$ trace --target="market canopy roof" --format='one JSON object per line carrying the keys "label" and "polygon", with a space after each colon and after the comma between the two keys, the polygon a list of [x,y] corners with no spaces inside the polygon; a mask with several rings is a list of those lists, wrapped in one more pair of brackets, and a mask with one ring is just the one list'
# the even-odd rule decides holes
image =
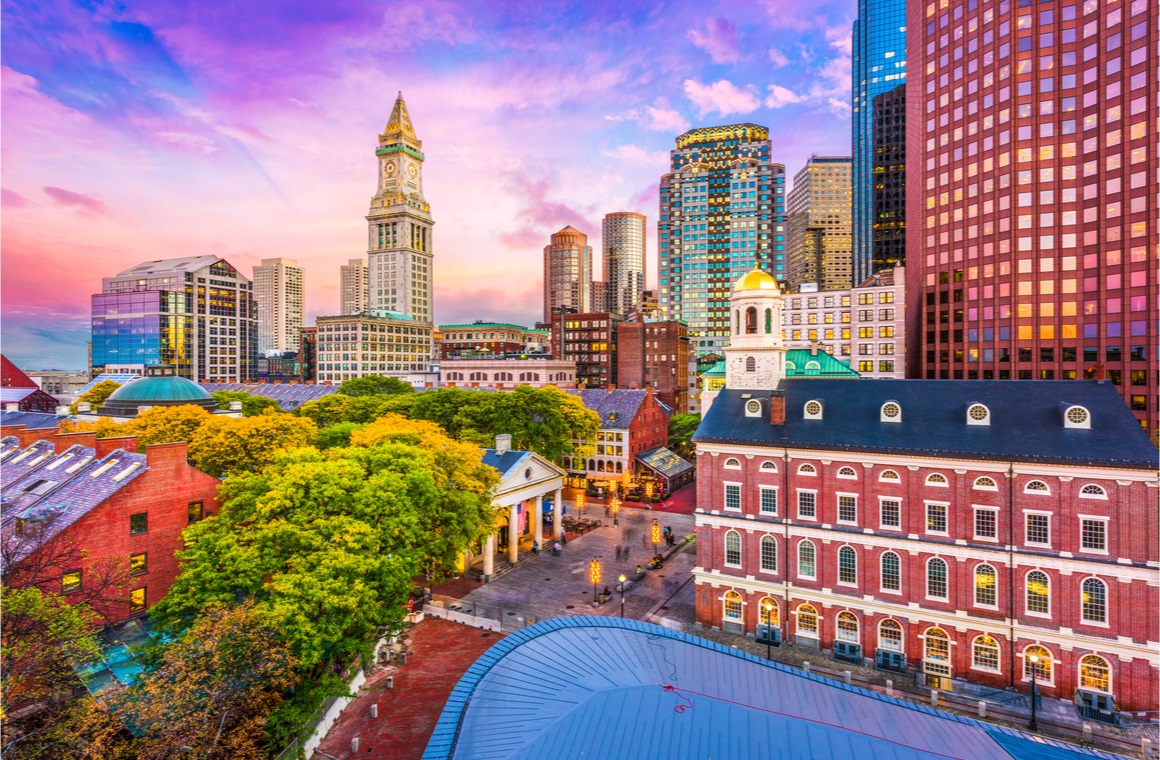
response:
{"label": "market canopy roof", "polygon": [[685,471],[693,469],[693,465],[665,447],[658,447],[635,455],[636,461],[663,476],[671,478]]}

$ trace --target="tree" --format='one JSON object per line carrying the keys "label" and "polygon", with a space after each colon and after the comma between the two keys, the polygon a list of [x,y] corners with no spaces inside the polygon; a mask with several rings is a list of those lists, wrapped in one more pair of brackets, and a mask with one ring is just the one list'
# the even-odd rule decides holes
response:
{"label": "tree", "polygon": [[526,386],[522,386],[509,393],[486,394],[483,415],[483,430],[489,442],[498,434],[511,433],[513,448],[533,451],[554,462],[560,462],[564,456],[574,454],[586,456],[600,426],[599,416],[586,408],[580,398],[566,393],[552,386],[536,389]]}
{"label": "tree", "polygon": [[413,393],[414,389],[411,385],[397,378],[373,375],[345,380],[341,385],[338,392],[341,394],[354,397],[405,394]]}
{"label": "tree", "polygon": [[332,394],[304,403],[294,412],[299,416],[313,420],[318,427],[322,428],[346,421],[346,409],[353,399],[351,397],[340,394]]}
{"label": "tree", "polygon": [[696,456],[695,447],[690,440],[701,422],[701,416],[697,414],[673,414],[669,421],[669,433],[668,448],[686,460],[694,462]]}
{"label": "tree", "polygon": [[350,446],[352,432],[365,426],[350,422],[341,422],[321,429],[318,434],[317,445],[319,449],[328,449]]}
{"label": "tree", "polygon": [[280,405],[273,399],[240,391],[223,390],[214,392],[211,395],[221,409],[228,409],[231,402],[238,401],[242,402],[242,412],[244,416],[249,417],[260,415],[268,409],[281,411]]}
{"label": "tree", "polygon": [[195,431],[204,423],[213,417],[207,410],[195,405],[180,405],[176,406],[158,406],[147,409],[136,417],[117,424],[109,418],[101,418],[93,422],[72,422],[61,426],[62,432],[95,432],[98,438],[122,436],[137,436],[138,452],[143,453],[148,445],[156,443],[190,441]]}
{"label": "tree", "polygon": [[90,403],[94,410],[105,402],[110,395],[120,387],[120,384],[111,380],[105,380],[96,384],[82,395],[76,399],[74,403],[70,405],[70,414],[77,414],[77,404],[84,402]]}
{"label": "tree", "polygon": [[312,420],[269,409],[260,416],[237,418],[220,415],[212,416],[196,429],[190,439],[189,460],[195,467],[215,477],[226,477],[246,472],[259,471],[271,462],[275,453],[283,449],[312,446],[318,438],[318,429]]}

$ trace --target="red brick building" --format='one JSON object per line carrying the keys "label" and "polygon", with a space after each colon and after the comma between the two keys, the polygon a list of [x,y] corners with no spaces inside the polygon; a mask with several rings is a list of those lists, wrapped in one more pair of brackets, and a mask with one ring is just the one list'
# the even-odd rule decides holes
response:
{"label": "red brick building", "polygon": [[688,387],[689,349],[687,324],[678,320],[660,321],[638,318],[619,323],[616,345],[617,376],[618,388],[631,389],[649,388],[664,403],[679,413],[688,411]]}
{"label": "red brick building", "polygon": [[591,389],[619,388],[617,354],[618,331],[625,318],[614,312],[552,314],[551,345],[553,357],[577,363],[576,381],[579,386]]}
{"label": "red brick building", "polygon": [[57,399],[39,388],[36,383],[4,356],[0,355],[0,401],[5,411],[12,411],[46,413],[54,413],[58,405]]}
{"label": "red brick building", "polygon": [[668,437],[668,420],[673,410],[663,404],[648,390],[594,390],[566,391],[580,397],[586,408],[597,413],[602,420],[592,454],[586,460],[579,457],[564,457],[563,467],[571,473],[567,483],[574,487],[583,485],[586,480],[604,480],[620,476],[633,467],[636,455],[665,445]]}
{"label": "red brick building", "polygon": [[4,511],[0,530],[6,574],[11,582],[21,583],[21,574],[37,567],[35,583],[66,595],[84,590],[113,573],[123,576],[120,598],[109,600],[102,611],[110,624],[143,613],[167,593],[179,571],[175,553],[185,548],[180,535],[188,525],[218,511],[217,491],[219,481],[186,463],[187,443],[150,444],[143,455],[137,453],[137,440],[131,437],[97,439],[93,433],[58,434],[54,431],[5,428],[0,443],[0,473]]}

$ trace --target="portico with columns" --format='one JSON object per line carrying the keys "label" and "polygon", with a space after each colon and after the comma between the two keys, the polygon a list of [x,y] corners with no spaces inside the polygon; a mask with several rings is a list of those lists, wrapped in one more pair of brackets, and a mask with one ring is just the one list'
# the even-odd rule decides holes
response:
{"label": "portico with columns", "polygon": [[[531,551],[535,542],[543,551],[546,542],[560,540],[563,520],[563,492],[565,471],[534,452],[511,450],[509,435],[497,436],[496,447],[484,450],[483,463],[498,470],[501,480],[492,490],[492,504],[495,511],[495,530],[482,540],[479,555],[464,557],[464,567],[469,568],[480,562],[483,580],[488,582],[494,575],[497,555],[511,564],[517,563],[522,552]],[[552,501],[552,530],[549,538],[544,537],[543,503],[547,499]]]}

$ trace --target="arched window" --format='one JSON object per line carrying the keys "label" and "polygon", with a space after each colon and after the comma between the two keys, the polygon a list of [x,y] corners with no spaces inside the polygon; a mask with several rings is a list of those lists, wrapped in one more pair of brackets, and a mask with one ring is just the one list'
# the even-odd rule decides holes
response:
{"label": "arched window", "polygon": [[924,672],[947,677],[951,675],[950,654],[950,643],[949,638],[944,630],[940,628],[928,628],[924,636]]}
{"label": "arched window", "polygon": [[778,627],[780,624],[779,608],[776,600],[770,597],[764,597],[759,604],[759,613],[761,625],[771,627]]}
{"label": "arched window", "polygon": [[568,470],[572,469],[572,461],[570,457],[563,457],[563,465],[564,469]]}
{"label": "arched window", "polygon": [[725,554],[725,566],[741,567],[742,561],[741,538],[739,533],[733,529],[726,532],[724,540]]}
{"label": "arched window", "polygon": [[838,478],[849,479],[857,479],[857,472],[852,467],[843,467],[838,470],[837,475]]}
{"label": "arched window", "polygon": [[750,356],[746,357],[745,364],[745,372],[750,373],[756,372],[756,361],[754,357]]}
{"label": "arched window", "polygon": [[1028,573],[1026,577],[1026,611],[1031,614],[1050,615],[1050,582],[1048,576],[1042,571],[1035,570]]}
{"label": "arched window", "polygon": [[1000,672],[1000,654],[998,642],[990,636],[985,634],[974,638],[972,645],[972,668],[989,672]]}
{"label": "arched window", "polygon": [[816,577],[816,552],[814,544],[808,540],[802,540],[798,546],[798,576],[812,579]]}
{"label": "arched window", "polygon": [[836,618],[836,628],[835,635],[837,640],[856,644],[860,642],[859,631],[859,623],[857,617],[852,613],[848,611],[843,611],[838,614]]}
{"label": "arched window", "polygon": [[623,471],[623,464],[621,461],[617,461],[615,469],[616,469],[616,473],[621,474]]}
{"label": "arched window", "polygon": [[821,369],[820,363],[815,360],[811,360],[806,363],[804,368],[806,371],[817,370]]}
{"label": "arched window", "polygon": [[1107,494],[1104,488],[1095,484],[1086,484],[1081,489],[1079,494],[1080,498],[1097,499],[1107,499]]}
{"label": "arched window", "polygon": [[759,468],[761,472],[772,472],[776,473],[777,469],[776,464],[772,461],[767,460],[762,462]]}
{"label": "arched window", "polygon": [[926,592],[927,597],[946,600],[948,591],[947,580],[947,565],[944,560],[937,558],[931,558],[927,563]]}
{"label": "arched window", "polygon": [[1053,684],[1053,659],[1049,650],[1039,645],[1030,645],[1024,651],[1024,680],[1030,681],[1033,672],[1035,673],[1037,681],[1045,685]]}
{"label": "arched window", "polygon": [[761,538],[760,547],[760,570],[773,573],[777,572],[777,546],[776,539],[772,536],[766,535]]}
{"label": "arched window", "polygon": [[753,335],[758,333],[757,316],[757,308],[750,306],[745,310],[745,333],[748,335]]}
{"label": "arched window", "polygon": [[734,333],[739,336],[741,332],[740,321],[740,311],[735,309],[734,322]]}
{"label": "arched window", "polygon": [[900,580],[901,576],[899,555],[891,551],[887,551],[881,555],[880,564],[881,588],[885,591],[900,591]]}
{"label": "arched window", "polygon": [[741,470],[741,465],[738,459],[734,458],[730,458],[725,461],[723,465],[725,469]]}
{"label": "arched window", "polygon": [[884,649],[896,652],[904,652],[903,633],[902,626],[898,621],[891,619],[884,619],[879,625],[878,647]]}
{"label": "arched window", "polygon": [[807,463],[799,466],[797,473],[798,475],[811,476],[816,476],[817,472],[816,468],[812,465]]}
{"label": "arched window", "polygon": [[990,564],[980,564],[975,567],[975,604],[979,606],[994,607],[997,603],[997,577],[995,569]]}
{"label": "arched window", "polygon": [[1096,578],[1087,578],[1082,582],[1081,607],[1081,621],[1089,623],[1107,624],[1107,587],[1104,582]]}
{"label": "arched window", "polygon": [[797,631],[800,635],[804,635],[812,637],[817,637],[818,633],[818,619],[816,610],[811,604],[801,604],[797,610]]}
{"label": "arched window", "polygon": [[1084,689],[1110,693],[1110,667],[1107,661],[1101,656],[1090,654],[1081,658],[1079,665],[1079,688]]}
{"label": "arched window", "polygon": [[1086,408],[1079,406],[1072,406],[1066,409],[1064,425],[1067,428],[1090,428],[1090,414]]}
{"label": "arched window", "polygon": [[730,590],[725,592],[723,599],[723,615],[725,620],[729,621],[738,622],[742,621],[743,613],[742,615],[743,604],[741,595],[738,592]]}
{"label": "arched window", "polygon": [[605,464],[604,460],[599,460],[597,463],[597,468],[598,472],[604,472],[605,470]]}
{"label": "arched window", "polygon": [[882,471],[879,475],[879,481],[888,482],[900,482],[900,476],[896,471],[889,469]]}
{"label": "arched window", "polygon": [[1038,480],[1031,480],[1025,486],[1024,493],[1031,493],[1041,495],[1050,495],[1050,489],[1045,482]]}
{"label": "arched window", "polygon": [[946,487],[950,486],[946,477],[940,473],[930,473],[927,477],[925,482],[927,486]]}
{"label": "arched window", "polygon": [[597,471],[596,463],[596,459],[589,459],[588,462],[588,468],[587,466],[588,471]]}
{"label": "arched window", "polygon": [[975,490],[982,490],[997,491],[997,485],[995,480],[990,477],[983,476],[978,478],[974,481],[973,488]]}
{"label": "arched window", "polygon": [[838,561],[839,583],[844,584],[853,585],[857,585],[857,556],[855,550],[849,546],[842,546],[838,552]]}
{"label": "arched window", "polygon": [[764,329],[765,334],[772,334],[772,310],[766,307],[764,314],[765,318],[765,322]]}

